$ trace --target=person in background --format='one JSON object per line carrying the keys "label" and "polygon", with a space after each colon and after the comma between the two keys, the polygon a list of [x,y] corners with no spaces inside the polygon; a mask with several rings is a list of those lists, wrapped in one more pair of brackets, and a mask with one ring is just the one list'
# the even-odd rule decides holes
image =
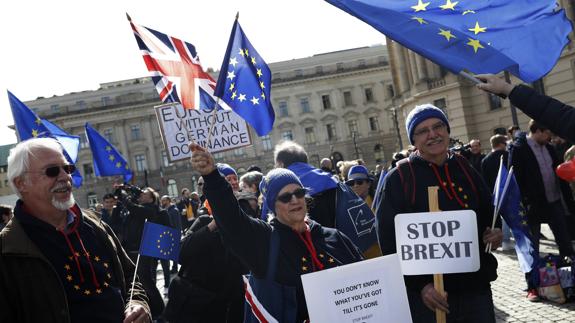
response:
{"label": "person in background", "polygon": [[182,216],[182,221],[181,219],[183,230],[185,230],[191,226],[196,217],[197,206],[194,208],[193,202],[190,198],[191,191],[187,188],[183,188],[181,191],[181,196],[177,206]]}
{"label": "person in background", "polygon": [[258,201],[260,196],[259,185],[263,177],[262,173],[256,171],[252,171],[245,174],[240,177],[240,187],[241,191],[238,196],[238,200],[242,209],[247,212],[250,216],[258,218],[261,216],[261,210]]}
{"label": "person in background", "polygon": [[[162,196],[160,201],[161,203],[161,207],[166,211],[169,218],[169,222],[171,227],[176,229],[182,232],[182,226],[180,213],[177,207],[172,203],[171,198],[167,195]],[[177,273],[178,268],[178,264],[176,261],[172,261],[172,268],[170,272],[169,267],[169,260],[159,260],[168,262],[168,272]],[[169,283],[166,284],[166,271],[164,271],[165,287],[169,287]],[[162,263],[163,270],[165,270],[164,263]]]}
{"label": "person in background", "polygon": [[19,198],[14,209],[14,217],[0,233],[0,305],[0,322],[42,323],[79,322],[150,322],[151,318],[146,294],[138,280],[132,285],[135,274],[135,267],[110,228],[94,214],[80,208],[75,202],[72,190],[72,174],[76,168],[65,159],[61,144],[52,138],[35,138],[20,142],[12,149],[7,159],[7,177],[10,185]]}
{"label": "person in background", "polygon": [[333,174],[334,174],[332,163],[331,159],[327,158],[323,158],[320,163],[320,169],[328,173]]}
{"label": "person in background", "polygon": [[481,150],[481,143],[479,139],[472,139],[469,143],[469,149],[466,149],[461,152],[461,155],[467,158],[470,163],[477,172],[481,173],[481,162],[485,156]]}
{"label": "person in background", "polygon": [[123,241],[124,231],[124,227],[125,215],[121,213],[121,208],[117,207],[117,199],[115,195],[111,193],[107,193],[107,194],[103,196],[103,204],[102,213],[101,219],[109,225],[112,229],[120,241]]}
{"label": "person in background", "polygon": [[346,184],[360,197],[369,205],[372,206],[373,197],[369,195],[369,190],[372,179],[370,176],[366,167],[362,165],[355,165],[350,168],[348,172]]}
{"label": "person in background", "polygon": [[12,207],[7,205],[2,204],[1,206],[0,204],[0,231],[6,226],[11,219],[13,215]]}
{"label": "person in background", "polygon": [[478,248],[480,267],[476,272],[449,274],[443,276],[447,296],[443,296],[434,287],[432,275],[404,276],[412,318],[415,323],[435,322],[434,310],[439,309],[447,313],[447,322],[486,323],[496,323],[490,283],[497,278],[497,259],[491,254],[484,251],[487,244],[491,243],[494,251],[501,244],[502,238],[499,221],[495,229],[491,229],[493,214],[492,195],[482,179],[465,158],[450,151],[450,127],[448,119],[440,109],[430,104],[416,106],[406,117],[406,128],[409,140],[417,148],[406,160],[399,162],[397,166],[389,172],[384,183],[382,198],[376,216],[376,224],[381,250],[384,255],[396,253],[396,234],[393,220],[398,213],[429,212],[428,186],[438,186],[438,204],[441,211],[464,210],[472,210],[476,213]]}

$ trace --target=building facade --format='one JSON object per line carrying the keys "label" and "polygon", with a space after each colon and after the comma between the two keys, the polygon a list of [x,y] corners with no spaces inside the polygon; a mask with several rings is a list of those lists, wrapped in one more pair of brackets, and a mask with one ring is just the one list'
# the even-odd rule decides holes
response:
{"label": "building facade", "polygon": [[[442,109],[447,114],[451,128],[451,137],[465,143],[475,138],[480,139],[482,143],[482,149],[486,152],[490,150],[489,139],[496,131],[505,133],[505,129],[514,124],[513,112],[509,100],[505,100],[477,89],[472,82],[448,72],[439,66],[429,61],[391,40],[387,39],[393,83],[393,105],[392,110],[397,118],[399,126],[397,131],[400,138],[401,146],[406,147],[409,143],[404,125],[406,116],[417,105],[425,103],[431,103]],[[537,90],[573,106],[575,105],[575,51],[574,36],[573,31],[570,35],[571,41],[563,51],[557,64],[549,74],[539,81],[532,84]],[[575,21],[575,2],[568,0],[562,0],[558,3],[564,8],[570,20]],[[526,131],[530,118],[516,109],[516,121],[522,130]],[[519,79],[511,77],[511,82],[515,84],[522,83]]]}
{"label": "building facade", "polygon": [[[250,165],[257,165],[265,171],[273,168],[273,150],[276,144],[285,139],[291,139],[303,145],[308,152],[311,164],[318,166],[322,158],[332,156],[336,161],[362,158],[370,168],[391,159],[392,154],[396,149],[396,133],[389,110],[392,105],[392,81],[386,46],[380,45],[315,55],[311,57],[269,64],[272,72],[272,99],[276,116],[274,128],[267,136],[259,137],[251,130],[253,146],[215,154],[216,161],[229,163],[237,169],[241,176]],[[101,84],[98,90],[75,93],[24,102],[40,116],[57,124],[69,133],[81,136],[81,148],[77,164],[84,179],[84,184],[74,192],[77,200],[82,207],[92,206],[106,193],[114,191],[113,184],[122,182],[119,177],[95,177],[92,162],[92,157],[84,132],[84,124],[88,122],[114,145],[128,161],[135,174],[134,184],[140,186],[148,184],[164,194],[178,196],[181,189],[185,187],[194,189],[198,176],[191,169],[188,161],[169,162],[163,144],[153,107],[161,103],[151,80],[147,77]]]}

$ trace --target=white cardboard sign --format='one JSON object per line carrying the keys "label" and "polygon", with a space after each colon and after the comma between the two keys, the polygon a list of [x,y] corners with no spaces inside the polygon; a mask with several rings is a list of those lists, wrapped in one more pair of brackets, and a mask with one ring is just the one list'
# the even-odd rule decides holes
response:
{"label": "white cardboard sign", "polygon": [[472,210],[461,210],[459,211],[430,212],[399,214],[395,218],[395,227],[397,252],[404,275],[411,275],[472,272],[479,270],[480,265],[476,213]]}
{"label": "white cardboard sign", "polygon": [[[189,109],[183,109],[179,103],[173,103],[154,107],[156,114],[165,148],[170,162],[190,158],[189,144],[192,140],[204,147],[213,153],[251,145],[251,139],[247,123],[239,116],[231,110],[218,110],[214,116],[213,110]],[[208,135],[212,122],[214,125],[209,143],[208,140]]]}
{"label": "white cardboard sign", "polygon": [[311,322],[367,322],[412,322],[405,286],[397,255],[394,254],[303,275],[301,277]]}

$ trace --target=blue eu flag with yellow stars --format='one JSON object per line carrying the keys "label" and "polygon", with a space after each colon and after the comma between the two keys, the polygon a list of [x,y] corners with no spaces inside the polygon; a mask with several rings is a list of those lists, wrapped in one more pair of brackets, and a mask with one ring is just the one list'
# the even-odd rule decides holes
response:
{"label": "blue eu flag with yellow stars", "polygon": [[[39,118],[33,111],[8,90],[7,92],[16,130],[19,140],[22,141],[33,138],[43,138],[48,137],[57,140],[62,146],[64,151],[64,155],[68,162],[74,164],[77,159],[79,148],[80,140],[78,136],[74,136],[69,134],[54,124],[44,119]],[[72,180],[75,187],[81,187],[83,179],[77,168],[72,175]]]}
{"label": "blue eu flag with yellow stars", "polygon": [[105,176],[124,175],[124,182],[129,182],[132,177],[132,173],[126,161],[113,145],[98,132],[89,125],[87,122],[85,126],[86,135],[92,152],[93,158],[94,171],[96,176]]}
{"label": "blue eu flag with yellow stars", "polygon": [[393,40],[457,74],[465,70],[474,73],[499,73],[505,69],[526,82],[533,82],[546,75],[554,66],[567,43],[572,27],[563,10],[558,10],[556,0],[362,0],[325,0],[333,5],[369,24]]}
{"label": "blue eu flag with yellow stars", "polygon": [[151,222],[146,222],[144,228],[139,253],[141,255],[170,260],[177,262],[179,257],[181,232],[177,229],[168,227]]}
{"label": "blue eu flag with yellow stars", "polygon": [[269,133],[272,129],[275,118],[270,96],[271,90],[271,73],[269,67],[250,43],[236,18],[233,26],[227,49],[221,68],[214,95],[220,98],[253,127],[259,136],[263,136]]}

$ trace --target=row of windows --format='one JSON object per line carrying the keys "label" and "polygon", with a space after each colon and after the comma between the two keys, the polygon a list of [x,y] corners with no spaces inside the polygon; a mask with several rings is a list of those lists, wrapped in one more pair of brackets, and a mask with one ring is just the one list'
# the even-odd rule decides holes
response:
{"label": "row of windows", "polygon": [[[299,105],[301,113],[309,113],[312,111],[308,97],[300,97],[299,100]],[[322,94],[321,97],[322,107],[323,111],[330,110],[334,108],[329,94]],[[280,117],[285,117],[289,116],[288,105],[287,101],[278,101],[278,111]],[[354,102],[351,91],[343,91],[344,106],[353,106]],[[370,103],[375,101],[373,90],[370,88],[364,88],[364,96],[365,102]]]}
{"label": "row of windows", "polygon": [[[356,61],[355,66],[362,68],[367,66],[367,63],[365,59],[360,59]],[[345,66],[343,62],[336,63],[336,71],[341,72],[345,70]],[[324,74],[324,66],[315,66],[315,74]],[[387,64],[387,58],[384,56],[378,56],[378,64]],[[294,72],[296,77],[303,77],[305,72],[301,69],[296,69]],[[277,72],[273,74],[273,79],[281,79],[282,73]]]}
{"label": "row of windows", "polygon": [[[325,125],[325,130],[327,134],[327,141],[333,141],[338,140],[337,129],[335,123],[329,123]],[[315,127],[304,127],[305,141],[306,144],[312,144],[317,143],[315,132]],[[355,135],[359,133],[357,120],[351,120],[347,122],[348,130],[350,135]],[[369,127],[370,131],[379,131],[379,122],[377,117],[371,117],[368,119],[369,123]],[[283,130],[281,133],[281,140],[294,140],[293,130]],[[269,146],[271,150],[271,139],[268,138],[270,141]],[[264,142],[264,151],[266,146],[265,141]]]}
{"label": "row of windows", "polygon": [[[139,124],[134,124],[130,126],[130,140],[139,140],[143,139],[141,128]],[[114,136],[114,132],[112,128],[105,128],[102,134],[108,142],[112,143],[112,144],[116,143]],[[89,148],[89,144],[85,132],[82,132],[77,134],[80,138],[80,148]]]}

